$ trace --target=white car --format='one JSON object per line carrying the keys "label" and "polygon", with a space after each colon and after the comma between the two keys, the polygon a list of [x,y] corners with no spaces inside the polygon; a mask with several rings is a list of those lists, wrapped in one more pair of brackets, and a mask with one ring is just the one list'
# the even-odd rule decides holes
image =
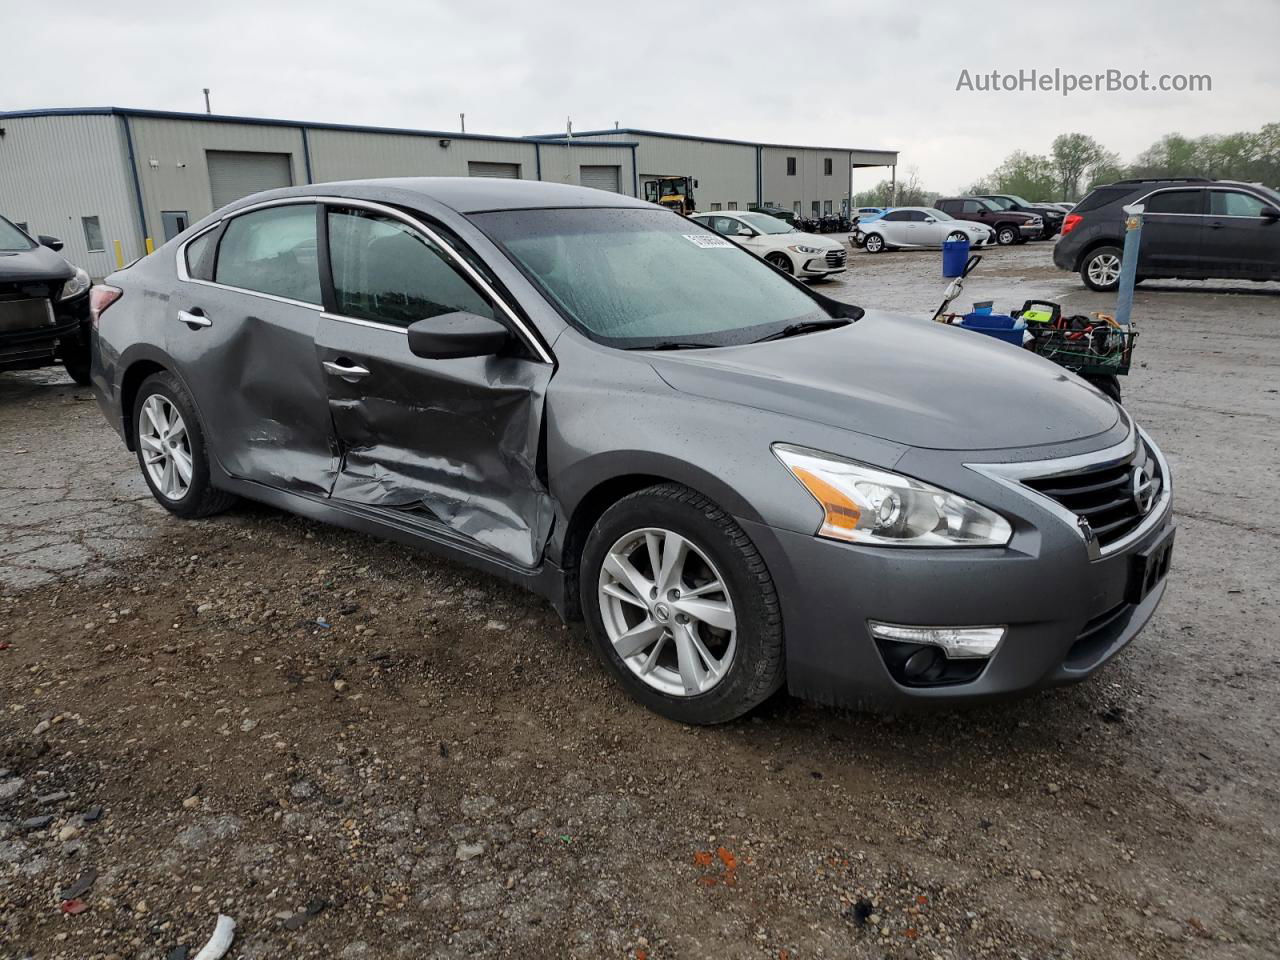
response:
{"label": "white car", "polygon": [[885,249],[941,247],[946,241],[954,239],[968,239],[972,247],[983,247],[994,241],[994,231],[982,224],[953,218],[948,214],[931,207],[896,207],[870,223],[855,225],[855,233],[851,239],[854,244],[865,248],[868,253],[878,253]]}
{"label": "white car", "polygon": [[728,212],[694,213],[693,220],[734,241],[784,272],[803,278],[827,277],[846,270],[848,251],[841,242],[824,236],[800,232],[784,221],[759,212],[726,211]]}

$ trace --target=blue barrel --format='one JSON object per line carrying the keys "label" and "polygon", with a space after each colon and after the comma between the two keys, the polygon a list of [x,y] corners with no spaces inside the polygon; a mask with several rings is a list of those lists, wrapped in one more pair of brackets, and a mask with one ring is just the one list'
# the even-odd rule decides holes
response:
{"label": "blue barrel", "polygon": [[970,243],[967,238],[960,240],[948,240],[943,243],[942,273],[945,278],[953,278],[962,276],[970,253]]}

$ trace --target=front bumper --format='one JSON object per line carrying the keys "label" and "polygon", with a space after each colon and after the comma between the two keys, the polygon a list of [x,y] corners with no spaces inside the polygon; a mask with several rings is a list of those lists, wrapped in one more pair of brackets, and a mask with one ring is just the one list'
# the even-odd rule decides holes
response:
{"label": "front bumper", "polygon": [[87,346],[86,331],[88,319],[88,296],[54,305],[55,321],[54,325],[0,332],[0,370],[32,369],[53,364],[62,355],[64,346],[68,343]]}
{"label": "front bumper", "polygon": [[807,257],[798,268],[798,275],[808,277],[828,276],[844,272],[847,268],[848,250],[838,249],[814,255],[800,255]]}
{"label": "front bumper", "polygon": [[[1028,495],[993,488],[981,499],[1010,518],[1016,533],[1007,548],[913,549],[858,546],[738,519],[764,556],[776,584],[783,611],[789,690],[795,695],[821,703],[863,709],[893,709],[991,699],[1083,680],[1111,659],[1141,631],[1161,601],[1168,579],[1163,575],[1140,596],[1135,594],[1136,558],[1169,536],[1173,526],[1171,497],[1163,498],[1146,520],[1139,535],[1116,550],[1099,557],[1073,525]],[[1008,626],[1002,643],[972,679],[940,685],[909,685],[897,680],[868,626],[869,621],[916,626]]]}
{"label": "front bumper", "polygon": [[1019,225],[1019,231],[1024,237],[1037,238],[1043,234],[1045,228],[1043,223],[1034,223],[1028,222]]}

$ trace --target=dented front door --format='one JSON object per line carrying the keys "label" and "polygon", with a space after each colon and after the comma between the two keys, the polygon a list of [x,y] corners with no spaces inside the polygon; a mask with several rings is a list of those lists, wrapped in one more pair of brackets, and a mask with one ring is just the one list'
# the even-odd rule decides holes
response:
{"label": "dented front door", "polygon": [[342,458],[332,498],[363,505],[438,533],[461,538],[485,552],[523,567],[537,566],[551,529],[552,506],[536,465],[545,395],[552,365],[518,355],[440,360],[425,360],[409,353],[406,326],[420,318],[460,310],[496,317],[496,307],[458,271],[436,245],[396,219],[367,211],[334,209],[328,217],[329,260],[332,267],[331,311],[322,316],[316,338],[317,358],[328,385],[329,406]]}

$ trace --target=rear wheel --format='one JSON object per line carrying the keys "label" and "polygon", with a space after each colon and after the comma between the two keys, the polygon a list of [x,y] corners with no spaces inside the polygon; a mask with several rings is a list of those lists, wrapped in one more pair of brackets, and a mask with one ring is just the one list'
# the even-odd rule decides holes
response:
{"label": "rear wheel", "polygon": [[1004,246],[1011,245],[1015,243],[1020,239],[1018,231],[1015,227],[1004,223],[996,228],[996,239],[998,244]]}
{"label": "rear wheel", "polygon": [[135,447],[144,478],[157,501],[170,512],[185,518],[203,517],[224,511],[235,504],[237,497],[212,487],[207,446],[191,398],[179,380],[170,372],[160,372],[148,377],[140,387],[134,405]]}
{"label": "rear wheel", "polygon": [[711,724],[729,721],[758,705],[780,687],[784,676],[781,614],[774,585],[759,551],[732,517],[699,493],[677,484],[662,484],[633,493],[606,510],[587,539],[581,566],[581,594],[586,618],[600,658],[633,698],[660,714],[684,723]]}
{"label": "rear wheel", "polygon": [[881,235],[877,233],[870,233],[866,235],[864,247],[867,252],[875,254],[881,252],[885,249],[885,244]]}
{"label": "rear wheel", "polygon": [[764,259],[773,266],[785,273],[790,274],[794,271],[789,257],[785,254],[780,252],[773,252],[766,255]]}
{"label": "rear wheel", "polygon": [[1084,283],[1089,289],[1099,292],[1113,291],[1118,288],[1122,259],[1122,249],[1114,246],[1102,246],[1089,252],[1081,263],[1080,274]]}

